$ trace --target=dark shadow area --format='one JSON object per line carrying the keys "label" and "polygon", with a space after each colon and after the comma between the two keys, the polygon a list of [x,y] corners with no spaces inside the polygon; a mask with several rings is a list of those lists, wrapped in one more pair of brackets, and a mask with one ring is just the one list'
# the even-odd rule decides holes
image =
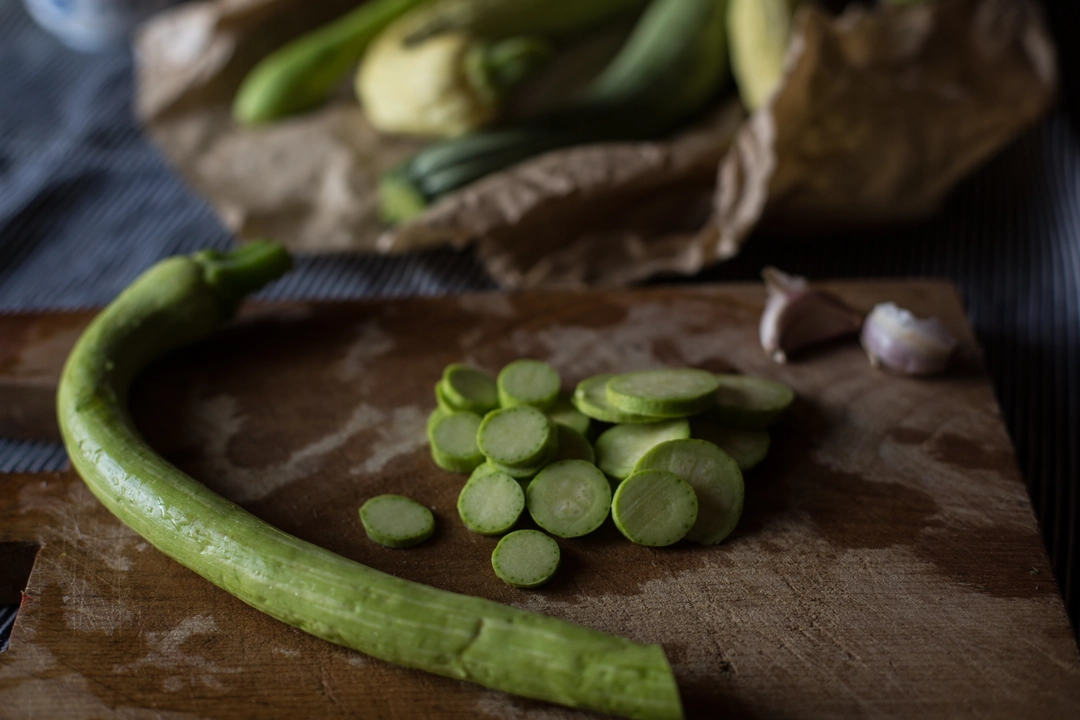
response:
{"label": "dark shadow area", "polygon": [[724,671],[725,678],[717,679],[680,681],[679,688],[683,703],[685,717],[689,720],[711,720],[720,717],[730,720],[748,720],[762,716],[761,712],[753,710],[736,696],[729,685],[727,676],[735,673],[734,669]]}
{"label": "dark shadow area", "polygon": [[0,543],[0,653],[7,650],[10,635],[21,601],[40,548],[39,544],[31,542],[17,542],[15,543]]}
{"label": "dark shadow area", "polygon": [[1075,41],[1075,30],[1080,27],[1080,5],[1073,0],[1044,0],[1043,4],[1045,8],[1049,27],[1057,46],[1059,70],[1061,74],[1062,104],[1069,114],[1074,131],[1080,134],[1080,48]]}

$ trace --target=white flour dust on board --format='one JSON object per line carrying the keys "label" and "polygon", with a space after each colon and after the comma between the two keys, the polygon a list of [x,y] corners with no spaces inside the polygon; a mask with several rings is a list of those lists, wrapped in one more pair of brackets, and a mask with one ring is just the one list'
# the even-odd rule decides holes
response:
{"label": "white flour dust on board", "polygon": [[371,321],[360,324],[356,332],[356,338],[348,345],[345,356],[338,365],[336,373],[342,379],[348,381],[356,380],[364,374],[370,361],[383,355],[393,350],[395,343],[392,337],[375,321]]}
{"label": "white flour dust on board", "polygon": [[[62,718],[66,720],[99,720],[104,717],[120,720],[202,720],[202,716],[193,715],[186,712],[157,709],[152,710],[106,702],[99,697],[101,678],[88,680],[86,676],[72,668],[68,662],[61,663],[43,643],[23,642],[16,653],[5,653],[0,679],[17,678],[15,682],[5,684],[0,715],[6,718]],[[25,623],[20,616],[20,624]]]}
{"label": "white flour dust on board", "polygon": [[519,330],[512,334],[510,339],[513,350],[525,357],[534,352],[538,343],[546,352],[544,358],[568,377],[582,378],[602,372],[625,372],[661,366],[670,362],[667,358],[657,357],[654,345],[659,341],[670,341],[689,365],[723,357],[732,346],[732,331],[724,327],[717,327],[702,331],[699,320],[701,308],[676,306],[662,303],[644,303],[630,307],[625,318],[616,325],[597,328],[582,326],[558,326],[538,331]]}
{"label": "white flour dust on board", "polygon": [[500,720],[574,720],[582,717],[582,711],[551,705],[539,708],[533,704],[502,692],[488,690],[481,693],[480,697],[476,704],[476,716],[482,718],[496,718]]}
{"label": "white flour dust on board", "polygon": [[423,442],[425,437],[423,415],[416,407],[397,408],[391,413],[364,403],[356,407],[345,423],[336,430],[294,451],[283,462],[263,467],[251,468],[236,466],[228,457],[229,442],[243,429],[244,421],[237,399],[228,395],[218,395],[196,404],[193,413],[186,424],[197,435],[195,439],[204,450],[206,462],[214,476],[214,482],[229,499],[242,504],[261,500],[276,490],[316,472],[326,456],[340,449],[355,435],[376,428],[381,435],[375,446],[376,457],[369,459],[373,467],[379,467],[403,452],[410,452],[414,447],[405,448],[404,433],[409,430]]}
{"label": "white flour dust on board", "polygon": [[84,578],[69,577],[64,585],[68,591],[62,596],[65,626],[71,631],[101,633],[110,636],[133,620],[133,613],[126,605],[126,598],[111,597],[102,593]]}
{"label": "white flour dust on board", "polygon": [[33,512],[43,514],[48,517],[50,532],[79,547],[111,570],[123,572],[131,570],[133,566],[131,554],[138,549],[142,537],[126,525],[116,523],[111,515],[99,512],[100,503],[83,482],[71,484],[63,494],[56,493],[53,485],[47,482],[37,483],[28,483],[20,489],[17,505],[22,513]]}
{"label": "white flour dust on board", "polygon": [[300,651],[294,648],[280,647],[276,647],[271,650],[272,654],[293,658],[300,656]]}
{"label": "white flour dust on board", "polygon": [[407,406],[394,409],[387,422],[381,422],[375,428],[376,438],[371,445],[371,455],[365,462],[350,469],[351,474],[374,473],[381,471],[386,464],[397,457],[411,453],[427,444],[426,428],[427,414],[416,406]]}
{"label": "white flour dust on board", "polygon": [[114,673],[137,673],[146,667],[177,671],[162,680],[162,689],[168,692],[176,692],[192,686],[201,686],[214,690],[225,690],[224,686],[217,676],[221,674],[232,674],[246,672],[242,667],[223,667],[188,648],[199,648],[200,642],[187,643],[191,639],[199,636],[216,634],[219,630],[213,617],[208,615],[196,615],[184,619],[168,631],[147,631],[144,637],[149,650],[146,655],[131,663],[114,666]]}
{"label": "white flour dust on board", "polygon": [[459,307],[468,312],[475,314],[486,315],[501,318],[509,318],[513,317],[515,309],[510,298],[504,293],[487,293],[463,295],[458,300]]}

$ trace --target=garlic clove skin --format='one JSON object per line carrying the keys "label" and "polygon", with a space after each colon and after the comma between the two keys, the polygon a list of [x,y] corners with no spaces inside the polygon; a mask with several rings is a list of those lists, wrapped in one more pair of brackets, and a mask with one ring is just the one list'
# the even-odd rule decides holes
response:
{"label": "garlic clove skin", "polygon": [[872,365],[907,375],[932,375],[944,371],[958,344],[957,339],[935,318],[922,319],[890,302],[877,304],[866,318],[861,335],[861,341]]}
{"label": "garlic clove skin", "polygon": [[806,278],[790,275],[772,267],[766,267],[762,272],[767,292],[766,306],[761,318],[759,332],[761,344],[766,353],[777,363],[786,363],[789,354],[810,346],[857,333],[862,325],[862,316],[831,294],[812,288]]}

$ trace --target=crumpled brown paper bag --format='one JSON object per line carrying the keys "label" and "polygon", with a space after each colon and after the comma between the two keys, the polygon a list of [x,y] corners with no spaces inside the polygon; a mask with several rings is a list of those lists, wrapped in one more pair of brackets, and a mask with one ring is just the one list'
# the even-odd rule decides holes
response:
{"label": "crumpled brown paper bag", "polygon": [[833,20],[815,11],[803,13],[787,57],[785,82],[766,110],[754,114],[740,132],[719,170],[715,214],[700,240],[719,244],[718,257],[732,254],[754,226],[763,223],[779,231],[819,234],[845,226],[910,219],[931,213],[958,181],[1046,112],[1053,101],[1057,82],[1054,50],[1035,3],[1010,0],[955,0],[873,13],[853,9]]}
{"label": "crumpled brown paper bag", "polygon": [[387,231],[376,219],[374,190],[377,176],[419,147],[415,142],[378,136],[346,93],[319,111],[263,129],[237,129],[229,119],[228,106],[243,74],[280,39],[317,23],[341,8],[292,0],[221,0],[186,5],[152,20],[138,37],[139,112],[151,133],[187,180],[209,199],[229,227],[244,237],[271,236],[296,249],[404,252],[447,243],[461,246],[474,242],[487,269],[502,286],[629,283],[659,272],[691,273],[735,254],[754,227],[822,234],[849,225],[903,220],[932,212],[958,180],[1043,114],[1053,102],[1056,85],[1054,51],[1034,0],[940,0],[913,7],[872,10],[853,6],[836,18],[810,6],[799,10],[782,85],[769,103],[746,120],[732,99],[691,129],[665,142],[587,146],[551,153],[485,179],[437,203],[416,221]]}
{"label": "crumpled brown paper bag", "polygon": [[226,225],[242,238],[271,237],[298,251],[371,250],[383,227],[377,219],[375,189],[379,175],[422,147],[415,141],[384,137],[372,129],[346,90],[321,110],[258,129],[241,128],[232,122],[229,106],[242,79],[256,62],[285,41],[332,18],[355,5],[355,0],[217,0],[187,3],[160,14],[143,26],[135,39],[138,96],[135,109],[151,135],[186,180],[210,202]]}

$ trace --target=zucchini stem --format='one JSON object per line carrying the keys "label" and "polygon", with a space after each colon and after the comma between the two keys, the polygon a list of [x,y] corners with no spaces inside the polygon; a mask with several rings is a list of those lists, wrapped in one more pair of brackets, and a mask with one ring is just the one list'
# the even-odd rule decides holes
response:
{"label": "zucchini stem", "polygon": [[247,243],[235,250],[225,252],[208,249],[196,253],[192,259],[202,267],[204,280],[221,302],[225,312],[231,315],[245,296],[256,291],[282,275],[292,267],[292,259],[282,245],[274,242],[261,240]]}

